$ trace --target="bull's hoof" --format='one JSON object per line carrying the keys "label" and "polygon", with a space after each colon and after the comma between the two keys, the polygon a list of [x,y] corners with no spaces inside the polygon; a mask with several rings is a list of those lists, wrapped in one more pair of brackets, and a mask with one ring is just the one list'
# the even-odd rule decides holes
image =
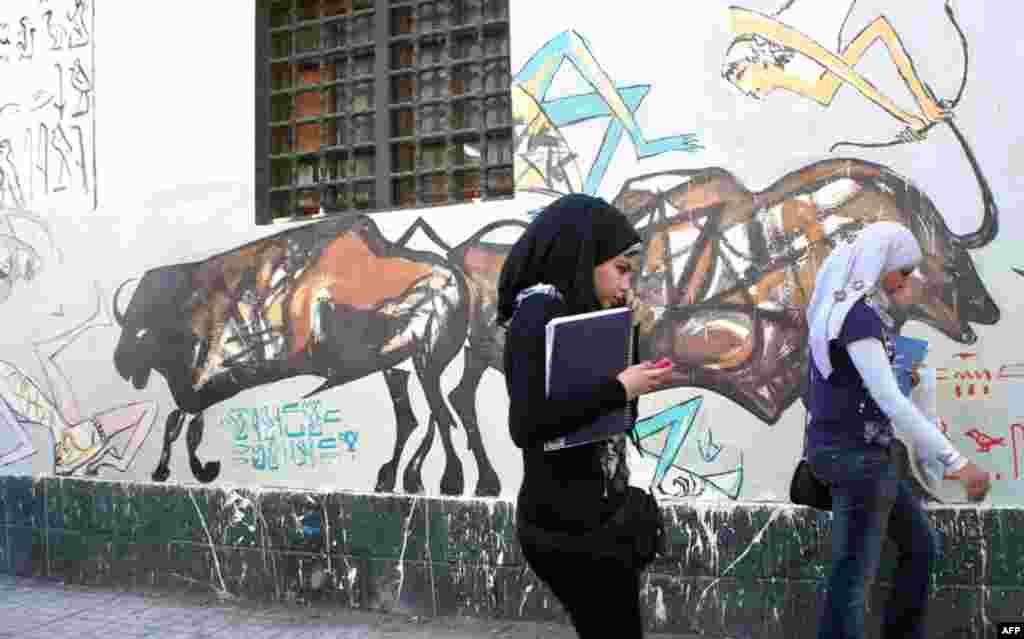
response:
{"label": "bull's hoof", "polygon": [[202,442],[204,430],[204,421],[202,413],[198,413],[189,422],[186,434],[186,445],[189,458],[190,468],[195,478],[201,483],[211,483],[219,476],[221,465],[219,461],[201,462],[197,454],[198,448]]}
{"label": "bull's hoof", "polygon": [[442,477],[440,486],[441,494],[446,495],[462,495],[464,490],[464,479],[461,464],[457,459],[452,458],[446,466],[446,469]]}
{"label": "bull's hoof", "polygon": [[494,469],[488,466],[480,471],[475,496],[482,497],[496,497],[500,495],[501,483],[497,474]]}
{"label": "bull's hoof", "polygon": [[221,463],[217,461],[202,463],[194,455],[190,455],[190,467],[194,477],[201,483],[210,483],[217,479],[220,473],[221,467]]}
{"label": "bull's hoof", "polygon": [[156,468],[152,474],[152,480],[155,482],[163,482],[167,480],[170,474],[169,465],[163,464]]}
{"label": "bull's hoof", "polygon": [[397,464],[394,460],[384,464],[379,470],[375,488],[375,492],[381,492],[390,493],[394,491],[396,480],[396,468]]}
{"label": "bull's hoof", "polygon": [[423,494],[425,491],[419,470],[413,466],[414,465],[409,463],[403,476],[403,488],[405,493],[412,494]]}

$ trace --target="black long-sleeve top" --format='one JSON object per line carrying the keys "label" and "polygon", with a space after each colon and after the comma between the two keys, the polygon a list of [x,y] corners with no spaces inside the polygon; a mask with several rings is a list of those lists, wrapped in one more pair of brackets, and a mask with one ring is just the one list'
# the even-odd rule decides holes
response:
{"label": "black long-sleeve top", "polygon": [[605,477],[601,467],[597,443],[549,452],[543,451],[543,443],[579,429],[599,416],[623,406],[627,400],[625,388],[614,375],[568,397],[547,398],[545,386],[545,327],[550,320],[569,313],[566,304],[555,295],[535,294],[523,298],[508,328],[504,363],[506,383],[510,399],[509,428],[514,443],[523,451],[524,475],[518,498],[518,515],[530,523],[545,529],[579,533],[594,528],[608,518],[621,503],[621,495],[606,492]]}

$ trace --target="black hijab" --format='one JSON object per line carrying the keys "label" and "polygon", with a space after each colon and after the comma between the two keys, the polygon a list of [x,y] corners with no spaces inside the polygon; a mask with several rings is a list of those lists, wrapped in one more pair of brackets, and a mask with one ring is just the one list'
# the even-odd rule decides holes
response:
{"label": "black hijab", "polygon": [[579,193],[566,195],[551,203],[533,220],[513,247],[503,266],[498,285],[498,306],[497,321],[504,326],[515,312],[517,294],[526,288],[541,283],[553,285],[564,297],[571,314],[593,311],[600,307],[594,283],[594,268],[641,241],[640,236],[621,212],[603,199]]}

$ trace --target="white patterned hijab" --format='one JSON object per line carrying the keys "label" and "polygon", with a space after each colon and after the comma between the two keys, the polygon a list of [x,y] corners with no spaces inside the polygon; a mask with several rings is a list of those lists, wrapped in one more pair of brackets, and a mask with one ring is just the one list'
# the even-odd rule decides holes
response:
{"label": "white patterned hijab", "polygon": [[854,242],[836,248],[827,258],[818,273],[812,298],[807,310],[811,356],[820,374],[827,380],[833,370],[829,358],[829,342],[838,336],[848,312],[857,301],[877,288],[880,278],[886,273],[915,267],[922,261],[923,255],[918,241],[906,226],[893,222],[876,222],[865,227]]}

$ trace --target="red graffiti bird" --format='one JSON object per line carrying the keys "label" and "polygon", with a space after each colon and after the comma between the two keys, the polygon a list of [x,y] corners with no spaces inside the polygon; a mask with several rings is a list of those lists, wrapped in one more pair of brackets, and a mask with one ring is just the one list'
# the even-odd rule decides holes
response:
{"label": "red graffiti bird", "polygon": [[968,437],[974,440],[978,447],[977,453],[989,453],[994,446],[1006,446],[1004,437],[995,438],[983,432],[976,429],[972,429],[963,433]]}

